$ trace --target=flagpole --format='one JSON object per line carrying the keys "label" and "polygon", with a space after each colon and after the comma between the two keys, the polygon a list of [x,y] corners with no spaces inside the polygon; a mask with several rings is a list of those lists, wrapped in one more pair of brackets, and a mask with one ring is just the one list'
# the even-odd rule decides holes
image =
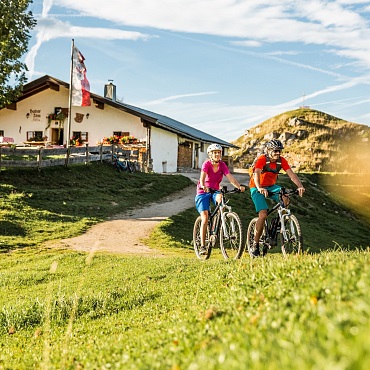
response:
{"label": "flagpole", "polygon": [[71,56],[70,75],[69,95],[69,106],[68,113],[69,111],[67,123],[68,122],[66,142],[67,149],[70,145],[71,124],[72,110],[72,91],[73,87],[72,83],[73,75],[73,61],[74,43],[74,39],[72,39]]}

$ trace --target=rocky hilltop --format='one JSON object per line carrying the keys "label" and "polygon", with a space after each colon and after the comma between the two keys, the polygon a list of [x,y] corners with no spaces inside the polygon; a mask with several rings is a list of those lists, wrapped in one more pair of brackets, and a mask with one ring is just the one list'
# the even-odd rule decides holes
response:
{"label": "rocky hilltop", "polygon": [[363,125],[346,121],[323,112],[304,107],[295,110],[286,112],[271,118],[246,131],[244,135],[232,142],[241,149],[232,150],[230,154],[233,158],[235,168],[247,168],[253,161],[257,154],[263,151],[265,143],[272,139],[280,139],[285,147],[283,155],[296,171],[317,171],[370,173],[370,127]]}

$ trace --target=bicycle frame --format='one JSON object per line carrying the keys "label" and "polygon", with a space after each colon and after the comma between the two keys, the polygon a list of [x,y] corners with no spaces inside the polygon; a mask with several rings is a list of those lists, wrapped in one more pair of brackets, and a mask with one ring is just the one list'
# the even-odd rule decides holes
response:
{"label": "bicycle frame", "polygon": [[277,210],[279,211],[278,212],[280,220],[280,225],[281,231],[279,232],[283,235],[284,241],[285,242],[289,241],[288,240],[287,233],[284,220],[291,217],[291,213],[290,209],[285,208],[281,208]]}
{"label": "bicycle frame", "polygon": [[[228,200],[225,200],[225,193],[221,190],[222,197],[221,199],[221,203],[217,204],[214,209],[211,213],[208,221],[211,234],[211,238],[216,239],[219,231],[220,225],[220,220],[221,222],[221,226],[223,230],[223,232],[226,238],[229,238],[228,230],[227,230],[225,218],[227,213],[232,211],[232,207],[228,205]],[[216,216],[217,218],[215,224],[214,226],[213,223]],[[218,213],[221,217],[217,217]]]}

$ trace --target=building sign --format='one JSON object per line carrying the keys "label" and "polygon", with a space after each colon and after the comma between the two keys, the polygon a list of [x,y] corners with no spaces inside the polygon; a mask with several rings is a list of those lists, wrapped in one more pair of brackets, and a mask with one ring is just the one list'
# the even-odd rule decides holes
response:
{"label": "building sign", "polygon": [[41,121],[41,110],[37,110],[36,108],[36,110],[30,109],[30,112],[29,112],[31,116],[33,121]]}

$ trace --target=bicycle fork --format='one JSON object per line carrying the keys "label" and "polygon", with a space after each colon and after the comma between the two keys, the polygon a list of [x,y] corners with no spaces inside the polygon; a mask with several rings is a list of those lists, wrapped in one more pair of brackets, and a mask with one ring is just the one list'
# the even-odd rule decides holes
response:
{"label": "bicycle fork", "polygon": [[[221,225],[223,233],[223,237],[225,240],[229,240],[231,236],[235,234],[235,225],[233,221],[233,219],[231,219],[230,226],[230,230],[228,230],[227,225],[226,219],[227,215],[231,210],[231,207],[230,207],[226,205],[222,205],[224,206],[220,207],[221,221]],[[231,235],[229,235],[229,233],[230,231]]]}
{"label": "bicycle fork", "polygon": [[[289,209],[284,208],[278,210],[280,221],[280,229],[281,227],[280,233],[283,235],[284,245],[287,241],[288,243],[288,238],[286,226],[286,221],[290,219],[290,215],[291,213]],[[292,229],[291,231],[293,231]]]}

